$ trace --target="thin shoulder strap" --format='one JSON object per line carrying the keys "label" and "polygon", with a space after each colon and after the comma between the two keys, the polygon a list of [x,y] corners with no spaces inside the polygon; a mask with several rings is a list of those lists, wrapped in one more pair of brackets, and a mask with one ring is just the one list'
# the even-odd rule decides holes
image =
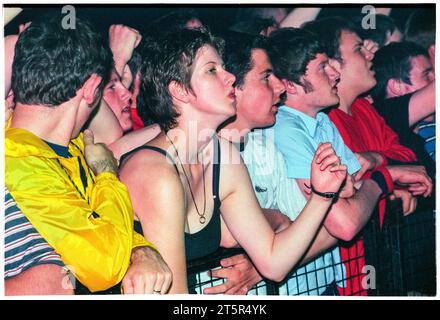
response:
{"label": "thin shoulder strap", "polygon": [[219,208],[220,206],[219,190],[220,174],[221,155],[220,146],[220,142],[218,138],[214,136],[213,142],[214,140],[214,151],[213,174],[212,187],[215,205],[215,206]]}
{"label": "thin shoulder strap", "polygon": [[120,159],[120,167],[121,165],[127,157],[135,153],[140,150],[146,149],[148,150],[152,150],[160,153],[169,159],[174,166],[178,174],[178,169],[172,157],[163,149],[153,146],[145,146],[145,145],[136,148],[124,154]]}

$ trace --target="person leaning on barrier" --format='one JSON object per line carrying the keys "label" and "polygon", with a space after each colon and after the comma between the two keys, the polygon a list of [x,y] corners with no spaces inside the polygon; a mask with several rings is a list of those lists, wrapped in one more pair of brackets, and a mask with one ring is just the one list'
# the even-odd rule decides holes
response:
{"label": "person leaning on barrier", "polygon": [[[375,86],[376,82],[372,68],[374,53],[364,46],[364,42],[359,36],[355,25],[346,20],[337,17],[322,19],[307,23],[303,28],[316,34],[325,51],[331,64],[340,75],[340,80],[337,84],[337,94],[339,98],[339,104],[330,110],[328,115],[342,136],[345,144],[355,153],[362,167],[355,177],[355,181],[365,181],[365,178],[373,177],[375,171],[380,170],[384,173],[383,185],[388,185],[394,196],[402,199],[406,215],[415,211],[414,197],[420,195],[426,197],[432,193],[432,182],[423,166],[412,165],[416,159],[414,152],[408,148],[400,144],[397,135],[387,124],[370,103],[363,95]],[[356,244],[343,251],[345,260],[356,255],[363,246],[362,239]],[[379,205],[379,215],[381,225],[385,212],[385,197]],[[354,286],[345,289],[345,293],[356,291],[356,283],[352,282]],[[393,190],[396,183],[406,188]],[[351,270],[356,270],[353,262],[350,262]],[[361,270],[363,262],[359,262],[357,269]]]}
{"label": "person leaning on barrier", "polygon": [[20,36],[16,46],[12,72],[12,85],[17,105],[5,133],[5,179],[7,187],[20,208],[35,228],[55,250],[77,278],[82,283],[92,291],[104,290],[122,281],[125,293],[151,293],[155,290],[165,294],[171,284],[171,274],[167,266],[153,246],[133,230],[133,211],[126,187],[117,179],[117,166],[112,154],[103,144],[95,144],[93,134],[90,130],[80,135],[80,130],[101,98],[102,86],[110,70],[111,62],[110,56],[100,37],[87,22],[77,19],[75,29],[62,29],[61,18],[56,16],[42,21],[34,22]]}
{"label": "person leaning on barrier", "polygon": [[[293,224],[276,235],[263,215],[252,188],[247,171],[237,150],[226,141],[217,138],[216,129],[224,121],[235,114],[235,77],[224,69],[219,53],[222,44],[205,31],[184,29],[179,31],[149,39],[143,53],[142,78],[138,110],[145,123],[152,120],[161,126],[162,132],[145,146],[134,150],[121,159],[121,179],[128,187],[136,215],[139,220],[136,224],[157,246],[173,272],[173,283],[170,293],[188,293],[186,261],[192,258],[202,257],[218,249],[221,240],[220,217],[224,221],[234,237],[245,250],[263,276],[278,281],[282,280],[301,257],[308,245],[307,241],[294,241],[298,238],[311,240],[332,203],[332,199],[320,196],[319,192],[328,192],[334,198],[346,176],[346,167],[341,165],[330,144],[324,144],[319,147],[313,161],[311,182],[314,190],[304,215],[306,228],[298,230]],[[231,163],[231,159],[238,159],[237,164]],[[285,254],[293,251],[297,254]],[[298,248],[300,242],[303,249]]]}

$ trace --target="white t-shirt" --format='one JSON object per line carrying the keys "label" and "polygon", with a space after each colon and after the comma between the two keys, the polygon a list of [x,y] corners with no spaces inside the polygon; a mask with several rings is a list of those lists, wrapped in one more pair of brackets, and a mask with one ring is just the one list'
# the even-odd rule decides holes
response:
{"label": "white t-shirt", "polygon": [[[283,156],[277,149],[273,141],[273,129],[268,129],[262,130],[256,129],[248,135],[248,141],[244,149],[241,154],[249,172],[256,195],[261,207],[271,209],[276,209],[289,217],[292,221],[296,219],[307,202],[300,189],[295,179],[291,179],[287,178],[287,171],[285,162]],[[318,295],[324,292],[327,285],[335,281],[339,282],[344,278],[345,270],[340,258],[339,249],[336,245],[334,248],[328,251],[306,265],[297,269],[295,273],[289,275],[287,282],[279,288],[280,295]],[[263,294],[259,290],[257,294]]]}

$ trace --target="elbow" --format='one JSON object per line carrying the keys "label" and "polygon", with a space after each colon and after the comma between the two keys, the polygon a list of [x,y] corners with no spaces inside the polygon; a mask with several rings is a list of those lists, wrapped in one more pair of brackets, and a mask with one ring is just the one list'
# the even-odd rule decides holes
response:
{"label": "elbow", "polygon": [[340,240],[348,242],[352,240],[356,236],[359,231],[358,225],[353,221],[349,219],[334,219],[329,215],[328,219],[325,221],[324,225],[328,232],[334,237]]}
{"label": "elbow", "polygon": [[358,233],[357,228],[356,228],[353,226],[348,226],[340,231],[339,236],[338,238],[343,241],[348,242],[352,240],[357,234]]}
{"label": "elbow", "polygon": [[260,268],[258,268],[258,270],[261,276],[266,279],[276,282],[281,282],[286,276],[288,271],[284,272],[278,268],[276,264],[272,265],[270,263],[266,263],[264,266],[260,266]]}

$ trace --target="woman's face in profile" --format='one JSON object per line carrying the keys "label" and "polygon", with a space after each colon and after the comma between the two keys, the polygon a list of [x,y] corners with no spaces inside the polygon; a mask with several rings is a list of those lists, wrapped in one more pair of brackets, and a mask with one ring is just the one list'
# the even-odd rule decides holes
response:
{"label": "woman's face in profile", "polygon": [[235,76],[224,69],[224,64],[217,51],[212,46],[206,45],[199,49],[196,55],[193,72],[191,78],[191,84],[192,92],[190,95],[190,101],[192,105],[199,109],[209,113],[222,115],[226,117],[233,116],[236,111],[235,106],[236,100],[233,85],[235,81]]}

